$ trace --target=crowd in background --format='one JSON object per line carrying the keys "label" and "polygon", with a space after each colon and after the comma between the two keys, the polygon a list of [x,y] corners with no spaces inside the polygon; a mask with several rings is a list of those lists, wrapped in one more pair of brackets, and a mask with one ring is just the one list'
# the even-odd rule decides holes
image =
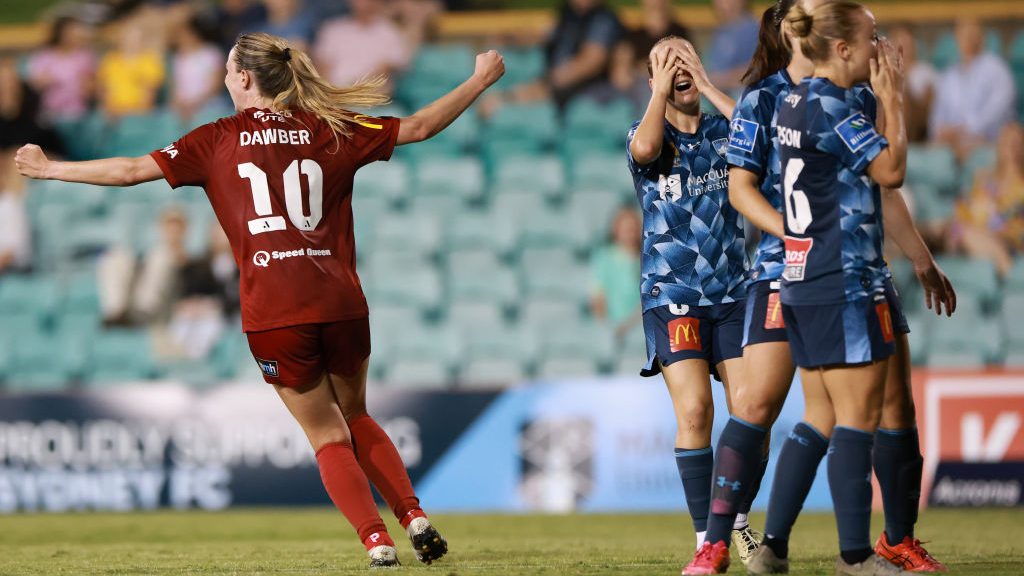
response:
{"label": "crowd in background", "polygon": [[[100,28],[71,13],[54,19],[46,43],[30,53],[0,56],[0,222],[0,273],[32,269],[31,231],[24,207],[24,184],[11,168],[10,156],[21,143],[37,142],[58,156],[70,147],[56,128],[93,114],[114,125],[122,118],[169,108],[185,122],[209,109],[229,110],[223,85],[225,56],[240,32],[263,31],[285,37],[311,54],[318,68],[331,82],[343,85],[369,75],[387,74],[392,80],[387,89],[393,91],[424,42],[431,42],[434,19],[449,6],[437,0],[223,0],[219,3],[149,2]],[[956,57],[941,70],[919,55],[919,41],[911,27],[881,23],[903,52],[907,71],[907,130],[914,143],[950,147],[958,164],[967,165],[980,155],[989,155],[942,218],[920,223],[934,249],[989,259],[1004,276],[1024,247],[1024,132],[1018,122],[1015,80],[1004,56],[989,49],[984,27],[968,15],[955,23]],[[708,38],[694,38],[686,23],[678,20],[671,0],[640,0],[642,15],[638,28],[628,28],[602,0],[566,0],[560,4],[554,28],[540,44],[545,63],[540,77],[489,95],[476,106],[481,117],[489,117],[510,103],[553,101],[560,109],[579,98],[604,102],[626,98],[635,104],[638,118],[649,97],[647,55],[656,40],[669,34],[696,39],[710,78],[719,87],[738,96],[746,66],[756,46],[759,19],[746,0],[712,0],[718,24]],[[210,231],[209,254],[189,259],[181,246],[188,215],[171,210],[160,215],[161,242],[141,258],[113,248],[101,257],[98,275],[104,319],[110,326],[158,322],[166,329],[169,353],[201,358],[225,324],[224,317],[237,313],[233,265],[219,228]],[[607,246],[592,250],[592,315],[610,321],[623,334],[639,318],[636,293],[639,263],[639,221],[633,205],[615,214]]]}

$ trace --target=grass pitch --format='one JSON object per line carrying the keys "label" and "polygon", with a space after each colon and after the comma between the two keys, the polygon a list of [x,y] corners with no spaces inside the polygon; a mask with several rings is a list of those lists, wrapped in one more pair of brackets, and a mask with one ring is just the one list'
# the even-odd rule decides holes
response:
{"label": "grass pitch", "polygon": [[[125,574],[267,575],[272,574],[368,574],[367,558],[352,531],[336,511],[325,509],[275,509],[220,512],[159,512],[120,514],[19,515],[0,517],[0,575]],[[449,541],[451,554],[430,568],[415,561],[407,539],[399,540],[399,556],[405,565],[387,572],[443,576],[510,575],[676,575],[691,556],[694,542],[687,515],[572,515],[568,516],[436,515],[432,519]],[[928,550],[949,565],[953,574],[997,576],[1024,575],[1024,514],[1019,510],[937,510],[922,514],[918,535],[929,540]],[[805,514],[800,518],[791,542],[792,574],[831,574],[836,545],[835,523],[829,514]],[[393,536],[405,536],[395,522],[388,521]],[[745,573],[734,554],[734,574]],[[754,526],[763,525],[763,515],[754,517]],[[881,519],[876,516],[874,535],[881,529]]]}

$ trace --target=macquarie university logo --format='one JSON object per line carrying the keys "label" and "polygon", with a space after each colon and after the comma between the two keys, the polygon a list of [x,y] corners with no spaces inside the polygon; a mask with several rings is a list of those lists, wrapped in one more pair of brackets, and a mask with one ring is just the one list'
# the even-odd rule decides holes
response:
{"label": "macquarie university logo", "polygon": [[669,322],[667,326],[670,345],[670,352],[674,353],[686,350],[702,350],[700,331],[700,319],[691,317],[682,317]]}
{"label": "macquarie university logo", "polygon": [[813,238],[796,238],[787,235],[785,238],[786,264],[783,274],[783,278],[788,281],[800,281],[804,280],[809,253],[813,246]]}

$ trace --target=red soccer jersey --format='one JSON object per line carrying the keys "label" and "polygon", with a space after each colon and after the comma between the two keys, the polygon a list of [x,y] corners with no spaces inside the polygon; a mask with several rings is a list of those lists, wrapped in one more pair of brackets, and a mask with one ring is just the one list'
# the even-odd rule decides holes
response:
{"label": "red soccer jersey", "polygon": [[202,185],[229,240],[240,272],[243,331],[258,331],[303,324],[327,322],[364,317],[369,313],[356,270],[351,198],[356,169],[373,161],[389,159],[398,139],[399,119],[358,116],[349,138],[335,137],[330,126],[308,111],[295,111],[289,117],[251,107],[243,112],[197,128],[169,146],[151,153],[171,186]]}

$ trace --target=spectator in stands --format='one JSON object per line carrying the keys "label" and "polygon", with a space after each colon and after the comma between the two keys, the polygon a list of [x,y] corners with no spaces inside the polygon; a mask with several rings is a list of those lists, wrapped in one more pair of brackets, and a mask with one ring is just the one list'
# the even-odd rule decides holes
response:
{"label": "spectator in stands", "polygon": [[636,103],[638,109],[644,107],[649,100],[650,90],[648,83],[650,77],[647,70],[648,55],[658,40],[667,36],[675,36],[690,39],[690,31],[676,19],[670,0],[641,0],[643,19],[640,28],[629,30],[615,48],[612,55],[611,72],[611,80],[616,88]]}
{"label": "spectator in stands", "polygon": [[406,41],[397,25],[384,14],[381,3],[377,0],[350,0],[351,15],[326,22],[319,32],[313,53],[318,67],[334,85],[348,86],[363,78],[382,74],[391,75],[407,66],[410,56]]}
{"label": "spectator in stands", "polygon": [[219,33],[219,43],[222,49],[226,54],[234,45],[238,36],[244,32],[252,31],[261,23],[266,21],[267,17],[266,7],[260,2],[253,0],[221,0],[215,11],[215,19]]}
{"label": "spectator in stands", "polygon": [[42,95],[42,112],[45,118],[52,120],[76,120],[88,113],[94,90],[94,79],[96,68],[96,59],[91,47],[93,34],[90,26],[71,17],[61,17],[54,21],[45,47],[31,56],[28,61],[28,77],[32,87]]}
{"label": "spectator in stands", "polygon": [[305,9],[303,0],[263,0],[267,13],[267,18],[254,27],[253,31],[269,33],[289,40],[297,48],[307,52],[314,39],[317,23],[313,12]]}
{"label": "spectator in stands", "polygon": [[437,16],[446,10],[446,4],[438,0],[392,0],[386,4],[386,10],[389,15],[398,25],[406,39],[406,43],[411,53],[415,53],[431,33],[431,26]]}
{"label": "spectator in stands", "polygon": [[223,65],[224,57],[213,40],[213,35],[210,25],[199,16],[194,16],[185,23],[180,25],[174,37],[175,51],[172,64],[173,82],[172,106],[180,117],[187,120],[208,105],[214,102],[223,91]]}
{"label": "spectator in stands", "polygon": [[607,322],[615,328],[617,336],[621,338],[631,327],[641,322],[640,302],[637,296],[637,288],[640,277],[640,262],[642,223],[636,210],[631,206],[623,206],[614,215],[611,226],[610,242],[593,253],[590,264],[592,281],[590,309],[594,317]]}
{"label": "spectator in stands", "polygon": [[122,23],[119,35],[117,49],[106,54],[100,62],[98,74],[98,88],[102,110],[108,116],[114,118],[125,115],[144,114],[154,110],[158,92],[164,82],[165,76],[164,57],[160,50],[152,44],[153,39],[146,39],[145,27],[137,26],[135,19],[127,19]]}
{"label": "spectator in stands", "polygon": [[928,121],[938,81],[938,73],[929,61],[917,59],[917,40],[908,26],[902,25],[892,29],[890,33],[891,41],[902,51],[905,74],[905,114],[908,142],[923,142],[927,140]]}
{"label": "spectator in stands", "polygon": [[997,160],[993,169],[980,170],[976,176],[974,184],[967,197],[958,202],[954,214],[949,237],[952,249],[963,252],[972,257],[986,259],[992,261],[1001,277],[1005,277],[1013,265],[1013,257],[1024,253],[1024,127],[1015,122],[1004,126],[1000,134],[997,145]]}
{"label": "spectator in stands", "polygon": [[552,98],[560,108],[575,97],[590,97],[602,100],[611,98],[616,92],[609,79],[611,53],[624,31],[614,11],[606,6],[602,0],[565,0],[556,25],[544,47],[546,58],[546,70],[543,77],[533,82],[521,85],[503,93],[494,93],[481,101],[480,112],[485,116],[491,115],[505,102],[524,103]]}
{"label": "spectator in stands", "polygon": [[12,272],[29,270],[31,264],[31,256],[30,225],[24,200],[25,180],[14,168],[14,153],[16,149],[12,147],[4,150],[0,150],[0,222],[4,223],[0,227],[0,276]]}
{"label": "spectator in stands", "polygon": [[147,251],[139,263],[129,250],[121,247],[115,248],[101,256],[97,268],[101,311],[105,325],[133,325],[167,321],[177,287],[177,280],[181,268],[187,261],[185,242],[188,223],[186,214],[177,208],[169,208],[163,212],[160,218],[160,237],[155,245]]}
{"label": "spectator in stands", "polygon": [[998,55],[985,51],[983,29],[978,19],[972,16],[964,16],[957,21],[955,31],[959,54],[959,61],[943,72],[940,77],[930,120],[929,132],[933,140],[952,147],[961,161],[966,160],[972,151],[980,145],[995,141],[1004,125],[1014,119],[1016,91],[1010,68]]}
{"label": "spectator in stands", "polygon": [[713,0],[712,5],[719,26],[713,33],[709,49],[705,50],[708,76],[711,83],[724,92],[739,92],[743,87],[741,79],[747,68],[757,46],[759,27],[758,21],[751,12],[749,0]]}
{"label": "spectator in stands", "polygon": [[216,344],[227,325],[227,319],[239,312],[238,272],[227,236],[218,223],[214,222],[211,227],[208,250],[203,256],[191,259],[181,268],[179,282],[181,290],[179,299],[174,305],[167,331],[171,345],[164,355],[196,359],[206,358]]}
{"label": "spectator in stands", "polygon": [[40,114],[41,98],[27,83],[23,82],[19,76],[15,59],[10,57],[0,57],[0,150],[19,147],[26,142],[34,142],[38,139],[43,139],[42,147],[58,153],[63,153],[63,147],[57,134],[40,122]]}

